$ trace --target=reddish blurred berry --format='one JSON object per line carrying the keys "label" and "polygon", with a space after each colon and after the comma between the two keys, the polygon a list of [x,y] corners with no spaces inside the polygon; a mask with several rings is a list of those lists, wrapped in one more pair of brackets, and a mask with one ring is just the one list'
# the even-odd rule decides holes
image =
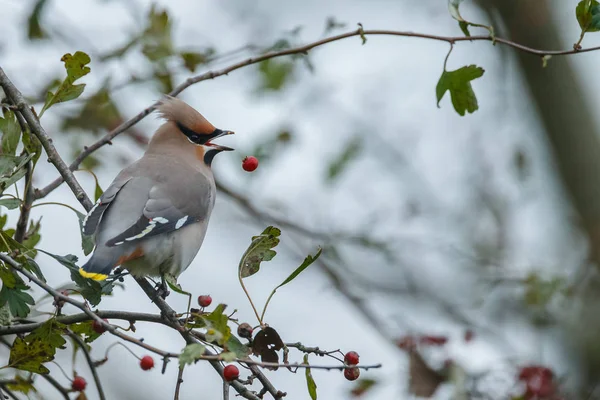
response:
{"label": "reddish blurred berry", "polygon": [[448,338],[444,336],[437,336],[425,335],[420,337],[420,343],[424,345],[438,346],[442,346],[448,342]]}
{"label": "reddish blurred berry", "polygon": [[242,167],[245,171],[250,172],[251,172],[257,169],[258,165],[258,160],[256,157],[252,156],[248,156],[243,159],[242,163]]}
{"label": "reddish blurred berry", "polygon": [[[106,330],[105,326],[98,321],[94,320],[92,323],[92,329],[97,333],[101,334],[105,332]],[[107,319],[103,319],[104,322],[108,323],[108,321]]]}
{"label": "reddish blurred berry", "polygon": [[352,381],[357,380],[360,374],[360,370],[357,368],[350,368],[344,370],[344,376],[347,380]]}
{"label": "reddish blurred berry", "polygon": [[212,299],[210,295],[202,295],[198,297],[198,304],[202,307],[208,307],[212,303]]}
{"label": "reddish blurred berry", "polygon": [[152,357],[148,355],[145,355],[140,361],[140,365],[141,369],[145,371],[148,370],[152,369],[154,366],[154,361]]}
{"label": "reddish blurred berry", "polygon": [[239,376],[239,372],[238,368],[234,365],[228,365],[224,368],[223,372],[223,376],[226,381],[230,382],[237,379]]}
{"label": "reddish blurred berry", "polygon": [[470,330],[465,331],[464,338],[465,342],[469,342],[473,340],[474,336],[474,332],[473,331],[469,329]]}
{"label": "reddish blurred berry", "polygon": [[79,376],[75,376],[75,378],[73,379],[71,387],[72,387],[72,390],[80,392],[84,391],[87,385],[86,381],[83,377]]}
{"label": "reddish blurred berry", "polygon": [[344,362],[349,365],[357,365],[359,362],[359,357],[358,353],[354,351],[351,351],[346,353],[344,358]]}
{"label": "reddish blurred berry", "polygon": [[554,381],[553,382],[554,376],[553,371],[546,367],[537,365],[532,365],[521,368],[518,379],[526,383],[526,391],[523,397],[527,400],[530,400],[549,397],[555,394],[556,388]]}
{"label": "reddish blurred berry", "polygon": [[400,349],[408,351],[414,349],[416,346],[416,342],[414,337],[412,336],[408,336],[408,335],[400,338],[396,340],[396,344]]}

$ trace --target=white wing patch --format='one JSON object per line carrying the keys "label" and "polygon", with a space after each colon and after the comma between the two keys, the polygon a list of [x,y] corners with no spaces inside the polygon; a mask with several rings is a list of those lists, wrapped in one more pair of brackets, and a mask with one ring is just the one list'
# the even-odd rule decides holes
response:
{"label": "white wing patch", "polygon": [[96,209],[97,207],[101,205],[101,201],[99,199],[94,206],[90,210],[86,215],[83,221],[82,226],[82,232],[85,231],[85,228],[89,218]]}
{"label": "white wing patch", "polygon": [[[125,237],[125,241],[130,241],[134,240],[139,239],[145,236],[149,233],[156,227],[157,223],[164,224],[165,224],[169,222],[166,218],[161,217],[157,217],[149,221],[149,223],[146,228],[142,230],[139,234],[126,238]],[[118,242],[114,244],[117,245],[124,243],[122,242]]]}
{"label": "white wing patch", "polygon": [[180,228],[184,225],[188,218],[188,216],[185,216],[181,218],[176,222],[175,229],[179,229]]}

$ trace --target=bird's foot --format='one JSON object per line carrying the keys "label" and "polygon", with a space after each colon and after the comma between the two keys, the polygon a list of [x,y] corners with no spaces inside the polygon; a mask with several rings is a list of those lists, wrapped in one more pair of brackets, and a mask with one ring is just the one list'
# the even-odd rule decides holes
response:
{"label": "bird's foot", "polygon": [[157,296],[161,297],[164,301],[167,297],[170,293],[166,282],[164,278],[165,277],[161,277],[161,282],[157,284],[155,288],[156,290]]}

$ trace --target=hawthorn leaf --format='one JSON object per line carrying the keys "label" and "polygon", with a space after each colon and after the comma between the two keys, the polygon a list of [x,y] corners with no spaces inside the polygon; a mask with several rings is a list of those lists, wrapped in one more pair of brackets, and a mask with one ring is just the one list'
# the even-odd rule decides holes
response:
{"label": "hawthorn leaf", "polygon": [[164,277],[166,282],[171,289],[180,294],[185,294],[183,295],[191,296],[192,295],[188,292],[184,291],[178,283],[176,277],[170,274],[165,274]]}
{"label": "hawthorn leaf", "polygon": [[436,94],[438,107],[441,100],[447,91],[449,91],[454,108],[460,116],[464,116],[465,112],[472,113],[478,109],[478,103],[475,94],[471,85],[471,81],[481,77],[485,72],[483,68],[473,65],[465,66],[457,70],[451,71],[444,71],[441,76],[436,87]]}
{"label": "hawthorn leaf", "polygon": [[60,60],[64,62],[67,76],[53,94],[50,90],[46,95],[45,103],[39,115],[41,119],[44,112],[53,105],[58,103],[72,100],[78,98],[83,92],[86,84],[74,84],[75,81],[88,74],[91,70],[87,65],[91,61],[90,57],[85,52],[78,51],[73,55],[67,53]]}
{"label": "hawthorn leaf", "polygon": [[[310,368],[306,368],[305,371],[305,375],[307,384],[307,388],[310,396],[312,400],[317,400],[317,386],[312,376],[312,373]],[[308,358],[308,354],[305,354],[303,360],[303,364],[309,365]]]}
{"label": "hawthorn leaf", "polygon": [[2,138],[1,142],[2,146],[2,154],[6,155],[10,155],[14,156],[21,136],[21,128],[18,122],[14,113],[10,110],[5,109],[3,113],[4,118],[0,118],[0,131],[2,134]]}
{"label": "hawthorn leaf", "polygon": [[275,247],[279,244],[281,232],[277,227],[269,226],[260,235],[252,237],[252,242],[242,257],[240,261],[238,273],[241,278],[246,278],[253,275],[259,271],[261,262],[265,261],[269,261],[273,259],[277,253],[271,249]]}
{"label": "hawthorn leaf", "polygon": [[285,61],[274,59],[268,59],[259,63],[259,70],[261,81],[259,88],[259,90],[266,91],[278,91],[282,89],[285,84],[291,80],[294,69],[294,64],[289,61]]}
{"label": "hawthorn leaf", "polygon": [[30,311],[29,305],[34,305],[35,303],[34,299],[25,291],[29,288],[22,283],[17,283],[13,288],[9,288],[8,285],[4,285],[0,291],[0,306],[6,305],[7,303],[11,314],[15,317],[26,318]]}
{"label": "hawthorn leaf", "polygon": [[10,353],[8,366],[22,370],[42,374],[48,374],[49,370],[42,364],[46,362],[52,361],[54,357],[53,348],[49,343],[45,343],[40,340],[33,341],[32,343],[27,343],[24,339],[17,337],[13,343]]}
{"label": "hawthorn leaf", "polygon": [[93,321],[87,321],[83,322],[77,323],[69,325],[70,330],[74,333],[84,336],[83,339],[85,343],[90,343],[100,337],[101,333],[96,332],[93,328]]}
{"label": "hawthorn leaf", "polygon": [[359,397],[363,396],[366,392],[372,389],[378,382],[373,379],[365,378],[357,381],[354,388],[351,389],[350,394],[354,397]]}
{"label": "hawthorn leaf", "polygon": [[225,344],[225,348],[231,352],[234,352],[236,355],[236,357],[241,359],[245,358],[251,354],[250,348],[242,343],[238,338],[233,335],[231,335]]}
{"label": "hawthorn leaf", "polygon": [[40,18],[47,0],[38,0],[35,4],[33,8],[32,12],[28,19],[28,39],[43,39],[48,37],[47,33],[43,29],[40,22]]}
{"label": "hawthorn leaf", "polygon": [[35,386],[33,384],[33,380],[25,379],[18,374],[13,378],[13,382],[6,384],[6,388],[10,390],[22,393],[27,394],[32,391],[32,392],[37,393]]}
{"label": "hawthorn leaf", "polygon": [[184,367],[185,365],[192,364],[200,357],[205,354],[206,348],[204,345],[198,343],[194,343],[186,346],[182,351],[179,357],[179,363],[180,367]]}
{"label": "hawthorn leaf", "polygon": [[314,256],[310,255],[307,256],[299,267],[295,270],[279,285],[274,289],[276,290],[281,287],[289,283],[319,258],[322,252],[322,248],[319,248]]}
{"label": "hawthorn leaf", "polygon": [[213,335],[216,340],[218,344],[222,345],[227,342],[231,336],[231,329],[228,325],[228,316],[223,313],[226,307],[226,304],[220,304],[208,315],[201,317],[207,325],[209,331],[212,329],[219,334],[211,333],[209,332],[209,335]]}
{"label": "hawthorn leaf", "polygon": [[459,9],[460,3],[464,2],[462,1],[464,0],[448,0],[448,9],[452,18],[460,22],[464,22],[465,21],[460,14]]}
{"label": "hawthorn leaf", "polygon": [[[284,344],[281,338],[275,329],[271,327],[266,327],[258,332],[253,340],[252,349],[253,354],[261,357],[261,362],[268,362],[279,363],[279,358],[277,352],[283,348]],[[279,367],[264,367],[271,370],[277,370]]]}

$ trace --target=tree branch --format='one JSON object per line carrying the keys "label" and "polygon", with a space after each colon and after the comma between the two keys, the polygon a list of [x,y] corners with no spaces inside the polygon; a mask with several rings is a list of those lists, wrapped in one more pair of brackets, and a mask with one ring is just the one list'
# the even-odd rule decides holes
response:
{"label": "tree branch", "polygon": [[[513,48],[522,52],[541,57],[548,56],[560,56],[577,54],[600,50],[600,46],[581,49],[559,50],[541,50],[528,47],[506,39],[484,35],[467,37],[463,36],[443,36],[403,31],[385,30],[364,30],[360,28],[356,30],[322,39],[305,45],[279,51],[273,51],[241,61],[219,70],[211,71],[189,78],[171,91],[169,95],[176,96],[191,86],[202,81],[216,78],[230,73],[238,69],[270,59],[285,56],[299,54],[306,54],[314,48],[330,43],[357,36],[394,36],[426,39],[454,44],[458,42],[471,42],[484,41],[498,43]],[[83,150],[69,166],[70,171],[75,171],[86,157],[105,145],[110,144],[114,138],[139,122],[156,109],[158,104],[154,103],[130,119],[121,124],[97,141]],[[59,186],[64,180],[66,175],[59,169],[61,176],[42,189],[37,189],[35,193],[36,199],[43,198]]]}
{"label": "tree branch", "polygon": [[50,138],[41,125],[36,115],[26,102],[22,94],[14,85],[7,76],[0,66],[0,85],[13,104],[17,106],[32,131],[40,141],[48,156],[49,161],[54,165],[61,175],[62,179],[66,181],[79,202],[88,210],[94,205],[87,196],[85,192],[69,168],[59,155]]}
{"label": "tree branch", "polygon": [[96,367],[86,346],[86,345],[80,337],[72,332],[73,331],[68,330],[68,335],[74,340],[75,340],[83,352],[90,369],[97,388],[100,400],[106,400],[106,399],[102,385],[102,383],[98,375]]}
{"label": "tree branch", "polygon": [[[158,323],[168,326],[171,325],[159,315],[146,313],[140,313],[121,311],[107,310],[105,311],[96,311],[94,314],[101,318],[124,320],[131,322],[140,321],[144,321]],[[29,323],[11,326],[4,326],[0,327],[0,336],[11,334],[21,334],[30,332],[43,325],[46,321],[43,322]],[[94,319],[87,314],[83,313],[56,317],[56,321],[66,325],[70,325],[75,323],[93,320]]]}

